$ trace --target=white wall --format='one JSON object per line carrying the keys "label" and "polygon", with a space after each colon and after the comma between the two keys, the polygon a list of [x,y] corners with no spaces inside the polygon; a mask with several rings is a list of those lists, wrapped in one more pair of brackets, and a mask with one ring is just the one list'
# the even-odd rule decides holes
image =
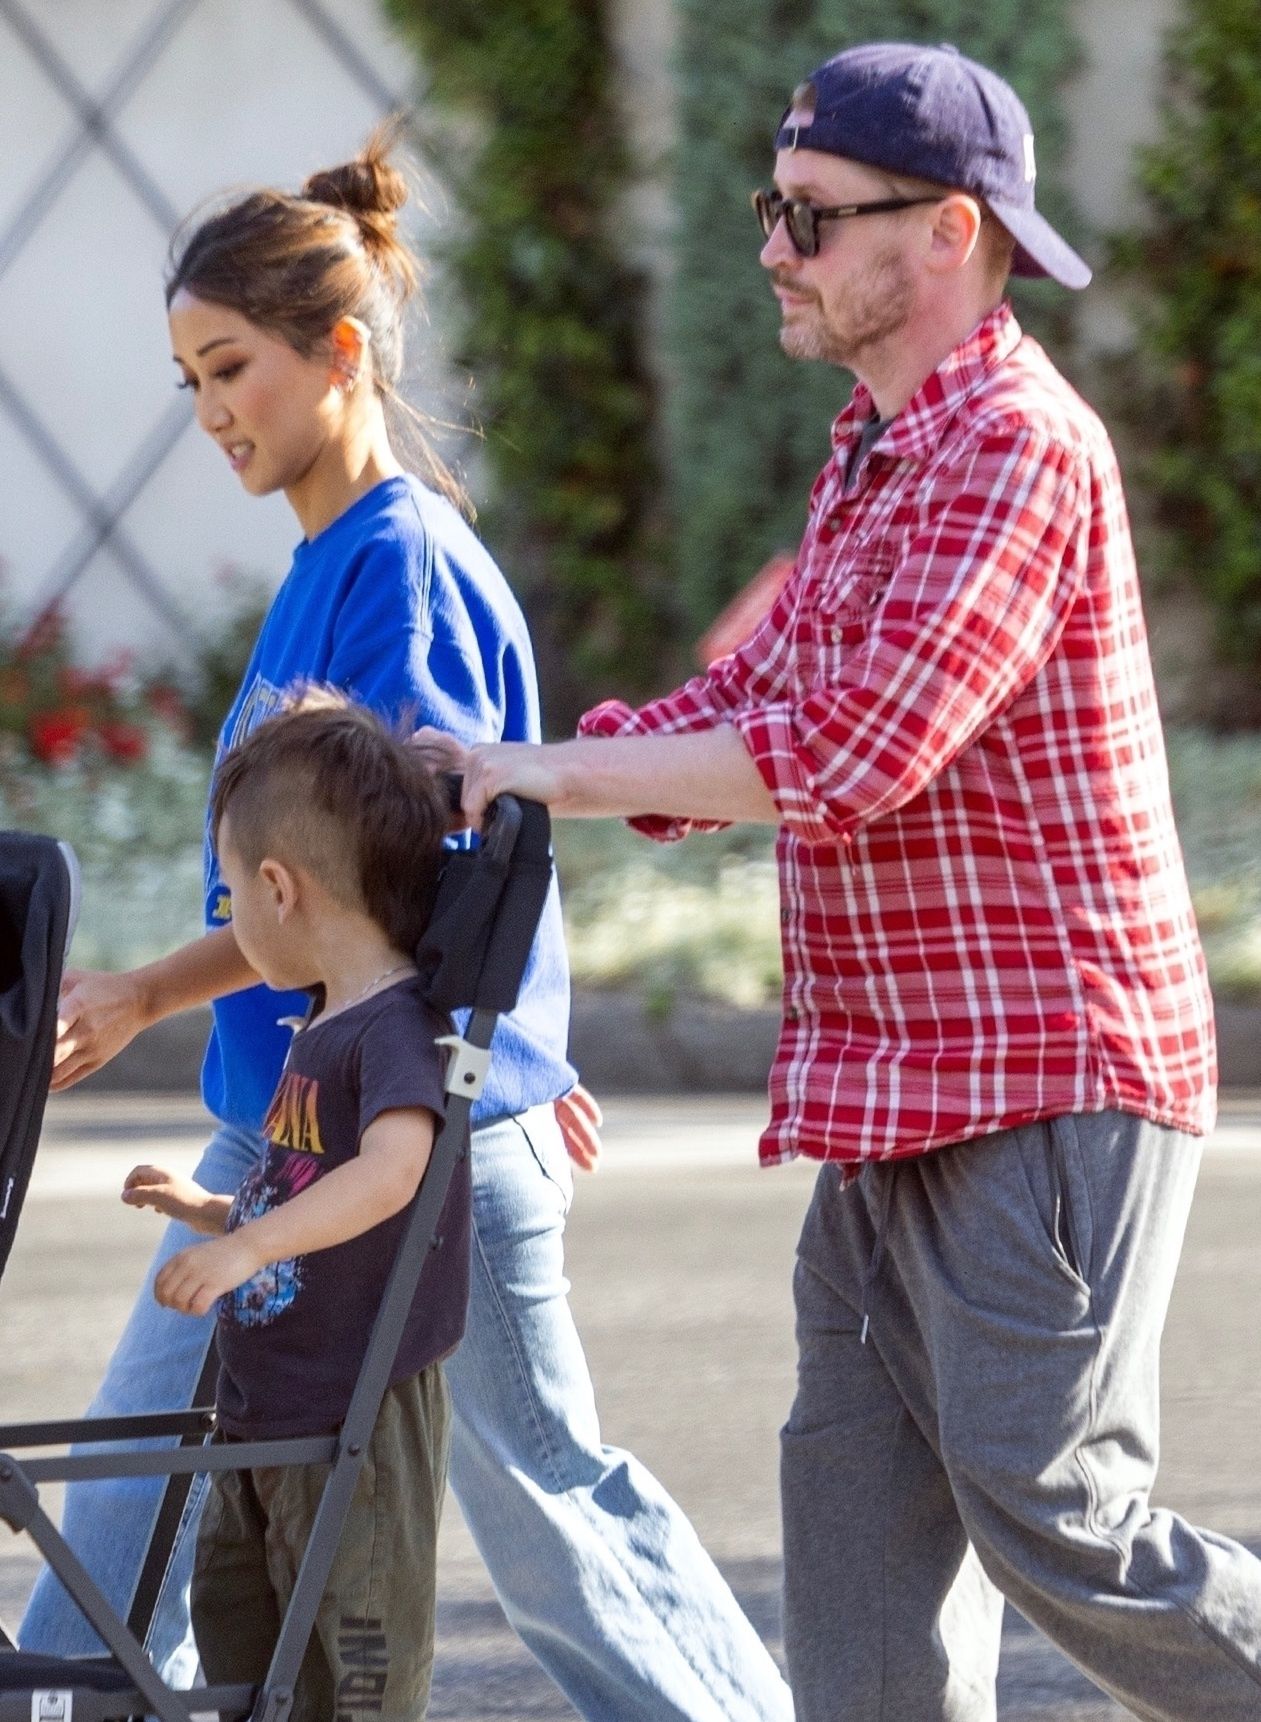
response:
{"label": "white wall", "polygon": [[[1153,140],[1159,129],[1158,105],[1165,35],[1180,13],[1178,0],[1076,0],[1073,23],[1082,45],[1084,63],[1066,98],[1071,139],[1067,174],[1081,214],[1098,234],[1121,230],[1141,220],[1135,192],[1135,154],[1139,145]],[[1084,293],[1080,307],[1082,338],[1089,349],[1123,348],[1129,338],[1129,326],[1118,303],[1097,287]]]}
{"label": "white wall", "polygon": [[[29,398],[98,494],[107,491],[176,396],[161,294],[167,237],[100,149],[91,150],[0,284],[0,366]],[[296,187],[311,170],[347,158],[378,117],[378,108],[290,0],[197,0],[143,83],[123,106],[116,127],[180,213],[229,185],[264,182]],[[218,573],[227,563],[278,580],[299,534],[283,498],[251,499],[243,493],[219,452],[191,424],[126,518],[124,527],[193,624],[223,599]],[[82,515],[7,415],[0,409],[0,549],[6,605],[32,609],[47,596],[49,575],[82,528]],[[0,12],[0,243],[14,215],[79,123]],[[160,7],[161,0],[20,0],[83,85],[94,94],[102,91]],[[69,609],[86,658],[93,659],[120,643],[168,652],[179,642],[127,580],[107,547],[98,552],[74,588]],[[377,0],[323,0],[386,85],[402,93],[413,88],[413,58],[387,33]]]}

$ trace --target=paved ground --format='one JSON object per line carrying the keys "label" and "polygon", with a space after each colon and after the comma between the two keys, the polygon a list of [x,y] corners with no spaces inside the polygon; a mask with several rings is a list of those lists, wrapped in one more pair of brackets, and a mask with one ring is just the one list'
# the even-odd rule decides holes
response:
{"label": "paved ground", "polygon": [[[630,1446],[659,1473],[685,1506],[759,1628],[778,1649],[779,1544],[775,1498],[776,1431],[789,1401],[792,1369],[787,1267],[812,1176],[804,1166],[760,1174],[752,1162],[760,1108],[756,1101],[697,1098],[608,1103],[607,1167],[582,1183],[571,1221],[569,1254],[574,1302],[597,1380],[607,1439]],[[129,1307],[156,1222],[121,1208],[114,1193],[137,1153],[191,1167],[204,1130],[198,1107],[168,1100],[70,1097],[50,1108],[44,1149],[0,1298],[0,1416],[78,1414]],[[1161,1499],[1261,1550],[1261,1251],[1261,1101],[1261,1096],[1232,1099],[1205,1167],[1165,1346],[1165,1434]],[[443,1532],[440,1660],[431,1715],[435,1722],[572,1722],[573,1713],[535,1669],[507,1629],[454,1508]],[[1005,1722],[1117,1722],[1121,1716],[1021,1622],[1012,1619],[1005,1647],[1000,1712]],[[0,1616],[13,1625],[34,1570],[24,1545],[0,1526]]]}

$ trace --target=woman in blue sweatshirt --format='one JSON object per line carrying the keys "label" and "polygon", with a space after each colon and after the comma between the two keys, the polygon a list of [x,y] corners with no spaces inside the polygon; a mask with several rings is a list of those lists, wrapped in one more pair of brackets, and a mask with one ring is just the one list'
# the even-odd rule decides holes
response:
{"label": "woman in blue sweatshirt", "polygon": [[[178,239],[166,292],[175,358],[199,421],[252,495],[283,491],[304,533],[221,732],[221,748],[240,740],[303,679],[333,684],[392,720],[412,718],[468,740],[539,739],[536,678],[525,623],[504,579],[467,524],[453,479],[417,436],[419,478],[404,470],[391,443],[391,420],[407,413],[394,390],[402,368],[402,314],[418,280],[415,260],[396,230],[406,188],[378,134],[355,162],[312,177],[298,197],[262,190],[230,204]],[[512,1624],[588,1722],[788,1722],[792,1703],[775,1667],[677,1506],[634,1458],[602,1444],[586,1363],[566,1300],[561,1233],[572,1192],[570,1164],[553,1106],[574,1089],[567,1057],[568,981],[556,890],[552,890],[516,1010],[499,1022],[492,1073],[473,1117],[474,1226],[471,1301],[465,1339],[447,1366],[454,1411],[450,1480]],[[210,1000],[215,1020],[202,1074],[204,1099],[219,1125],[195,1176],[209,1190],[233,1192],[262,1151],[261,1121],[284,1059],[289,1031],[279,1024],[306,1002],[265,988],[239,953],[212,843],[206,838],[206,934],[161,960],[121,975],[70,971],[64,983],[55,1088],[66,1088],[107,1061],[151,1022]],[[173,1223],[91,1411],[109,1416],[190,1401],[212,1328],[161,1309],[151,1297],[152,1274],[190,1238]],[[72,1546],[123,1608],[142,1560],[158,1484],[123,1480],[72,1487],[64,1521]],[[20,1634],[23,1647],[71,1655],[97,1649],[94,1636],[50,1573],[41,1575]],[[184,1534],[154,1626],[154,1652],[171,1680],[191,1682],[186,1589],[193,1537]],[[579,1159],[586,1101],[579,1090],[566,1113]]]}

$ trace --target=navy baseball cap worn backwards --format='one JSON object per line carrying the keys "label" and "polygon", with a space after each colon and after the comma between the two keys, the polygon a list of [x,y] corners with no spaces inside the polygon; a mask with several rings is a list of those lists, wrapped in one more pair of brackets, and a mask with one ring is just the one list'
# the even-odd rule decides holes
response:
{"label": "navy baseball cap worn backwards", "polygon": [[948,45],[934,47],[875,42],[843,51],[816,69],[798,89],[779,124],[775,149],[811,149],[974,195],[988,207],[1018,243],[1012,270],[1018,275],[1051,277],[1069,288],[1084,288],[1092,278],[1090,268],[1033,207],[1036,172],[1033,132],[1024,105],[1005,81]]}

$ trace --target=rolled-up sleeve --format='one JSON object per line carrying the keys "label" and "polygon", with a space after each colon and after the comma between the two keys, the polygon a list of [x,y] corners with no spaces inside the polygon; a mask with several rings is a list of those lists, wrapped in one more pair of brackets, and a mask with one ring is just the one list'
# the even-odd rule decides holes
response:
{"label": "rolled-up sleeve", "polygon": [[[787,619],[791,613],[790,581],[747,642],[672,693],[636,709],[621,701],[607,701],[583,715],[577,728],[580,736],[611,736],[680,734],[705,730],[735,721],[735,714],[750,701],[776,699],[788,683]],[[627,820],[633,829],[660,842],[675,841],[693,832],[722,830],[724,822],[649,815]]]}
{"label": "rolled-up sleeve", "polygon": [[[650,707],[637,711],[624,702],[611,700],[603,703],[584,714],[579,723],[578,732],[580,736],[606,737],[662,733],[653,727],[648,717]],[[627,823],[638,832],[659,842],[677,841],[694,829],[718,829],[717,825],[655,815],[628,818]]]}
{"label": "rolled-up sleeve", "polygon": [[786,825],[806,844],[848,842],[863,824],[902,805],[926,787],[1036,675],[1055,646],[1084,575],[1090,538],[1081,457],[1022,425],[982,436],[944,479],[927,490],[908,541],[903,545],[865,637],[822,685],[783,692],[777,699],[745,703],[729,718],[738,727]]}

